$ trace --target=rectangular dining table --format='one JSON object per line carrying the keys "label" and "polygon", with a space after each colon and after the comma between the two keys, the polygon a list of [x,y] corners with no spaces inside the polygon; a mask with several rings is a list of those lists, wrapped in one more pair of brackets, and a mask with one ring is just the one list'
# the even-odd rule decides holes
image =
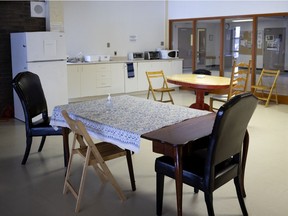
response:
{"label": "rectangular dining table", "polygon": [[140,142],[141,138],[152,140],[153,152],[170,156],[174,158],[176,170],[175,175],[178,216],[182,214],[182,157],[185,153],[185,146],[188,142],[211,134],[212,129],[215,117],[215,113],[171,104],[157,102],[137,97],[124,95],[112,97],[112,104],[108,103],[106,99],[101,99],[68,104],[55,107],[51,117],[51,124],[55,129],[59,126],[64,127],[68,127],[61,113],[62,110],[66,110],[71,118],[82,121],[86,127],[89,134],[93,137],[100,140],[112,143],[124,149],[130,150],[136,153],[140,151]]}
{"label": "rectangular dining table", "polygon": [[72,119],[83,121],[89,134],[93,137],[102,141],[110,142],[122,148],[130,150],[136,153],[140,151],[140,145],[141,135],[161,128],[181,122],[188,119],[195,118],[209,114],[210,112],[187,108],[187,107],[158,102],[128,95],[122,95],[113,97],[112,96],[111,103],[108,103],[106,99],[99,99],[80,102],[57,106],[54,108],[51,117],[50,123],[56,130],[58,126],[60,127],[68,127],[66,122],[61,113],[62,110],[66,110]]}

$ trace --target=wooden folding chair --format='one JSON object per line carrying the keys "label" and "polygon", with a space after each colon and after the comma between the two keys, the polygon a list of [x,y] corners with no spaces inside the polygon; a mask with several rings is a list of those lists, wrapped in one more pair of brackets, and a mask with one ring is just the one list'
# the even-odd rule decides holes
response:
{"label": "wooden folding chair", "polygon": [[[271,99],[272,100],[276,102],[276,104],[278,104],[277,85],[277,80],[280,73],[280,70],[272,70],[262,69],[262,70],[257,83],[256,85],[252,85],[251,87],[253,94],[257,96],[259,100],[261,100],[266,101],[265,106],[266,107],[267,107]],[[272,98],[272,95],[274,95],[274,98]]]}
{"label": "wooden folding chair", "polygon": [[[85,179],[88,166],[92,165],[96,172],[99,176],[102,182],[109,181],[112,185],[122,201],[127,200],[123,192],[113,176],[105,162],[105,161],[121,157],[126,155],[129,171],[132,189],[134,192],[136,189],[133,168],[132,162],[131,155],[129,150],[124,150],[110,143],[102,142],[94,144],[84,125],[81,121],[76,121],[70,118],[67,112],[63,109],[62,114],[74,135],[73,143],[72,147],[71,156],[69,160],[67,171],[65,179],[63,193],[65,194],[69,189],[76,199],[76,205],[75,212],[79,212],[81,199],[83,194]],[[84,160],[83,169],[80,184],[78,192],[73,186],[70,180],[72,162],[75,154],[80,155]],[[79,142],[79,147],[76,147],[76,142]]]}
{"label": "wooden folding chair", "polygon": [[213,102],[216,101],[224,103],[236,95],[243,93],[247,91],[248,82],[251,68],[251,61],[250,59],[248,63],[242,62],[241,62],[237,64],[234,60],[231,75],[230,85],[228,94],[220,95],[214,95],[210,97],[210,111],[217,110],[217,108],[213,106]]}
{"label": "wooden folding chair", "polygon": [[[155,101],[164,102],[171,102],[173,105],[174,103],[173,99],[171,93],[171,92],[176,90],[173,88],[169,88],[168,85],[166,78],[163,71],[162,70],[160,71],[150,71],[152,72],[147,71],[146,74],[149,85],[148,89],[147,98],[148,100],[151,92],[153,97]],[[161,98],[159,99],[156,98],[156,92],[162,93],[161,94]],[[169,99],[165,100],[164,99],[164,93],[168,93],[168,95]]]}

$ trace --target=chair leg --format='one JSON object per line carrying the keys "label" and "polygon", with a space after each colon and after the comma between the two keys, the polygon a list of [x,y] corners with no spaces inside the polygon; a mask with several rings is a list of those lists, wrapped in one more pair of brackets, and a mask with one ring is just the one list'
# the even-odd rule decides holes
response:
{"label": "chair leg", "polygon": [[127,162],[129,173],[131,183],[132,191],[135,191],[136,189],[135,179],[133,165],[132,161],[131,154],[130,150],[126,150],[128,149],[124,150],[126,151],[126,156]]}
{"label": "chair leg", "polygon": [[276,87],[275,89],[275,99],[277,105],[278,103],[278,95]]}
{"label": "chair leg", "polygon": [[154,101],[157,101],[157,99],[153,90],[151,90],[151,91]]}
{"label": "chair leg", "polygon": [[46,136],[42,136],[39,148],[38,147],[38,152],[41,152],[43,148],[46,138]]}
{"label": "chair leg", "polygon": [[68,128],[64,128],[66,127],[62,128],[63,145],[64,159],[64,166],[67,167],[69,160],[70,155],[69,146],[69,137],[70,129]]}
{"label": "chair leg", "polygon": [[212,193],[209,193],[205,192],[205,200],[207,208],[208,214],[210,216],[215,216],[214,212],[213,203],[213,197]]}
{"label": "chair leg", "polygon": [[84,187],[86,176],[88,166],[89,162],[89,156],[86,156],[85,162],[84,165],[81,179],[79,189],[78,196],[77,198],[75,212],[77,213],[79,212],[80,206],[81,201],[84,189]]}
{"label": "chair leg", "polygon": [[32,142],[32,138],[31,136],[27,136],[26,139],[26,147],[23,159],[22,158],[22,163],[20,164],[25,165],[29,155],[31,148]]}
{"label": "chair leg", "polygon": [[240,179],[241,178],[238,177],[234,178],[234,182],[237,194],[238,199],[243,215],[244,216],[248,216],[248,212],[245,204],[242,192],[240,184]]}
{"label": "chair leg", "polygon": [[172,104],[174,104],[174,102],[172,96],[170,92],[168,92],[169,96],[170,99]]}
{"label": "chair leg", "polygon": [[209,111],[213,111],[213,100],[210,96],[209,103],[209,107],[210,105],[209,110]]}
{"label": "chair leg", "polygon": [[[71,185],[69,182],[70,175],[71,171],[71,166],[74,155],[72,152],[70,159],[69,157],[69,160],[68,165],[66,170],[64,184],[63,190],[63,194],[66,194],[68,189],[72,189],[70,190],[73,191],[73,188],[69,185]],[[76,197],[73,192],[72,192],[75,197]],[[76,192],[74,189],[75,193],[76,195]]]}
{"label": "chair leg", "polygon": [[156,177],[156,212],[158,216],[161,215],[162,215],[163,201],[164,182],[164,175],[157,172]]}
{"label": "chair leg", "polygon": [[124,200],[125,202],[126,198],[122,190],[115,179],[105,162],[101,163],[98,164],[100,165],[108,180],[114,188],[119,197],[123,202]]}
{"label": "chair leg", "polygon": [[161,103],[163,100],[163,94],[165,93],[161,92]]}
{"label": "chair leg", "polygon": [[147,94],[147,99],[149,99],[150,93],[150,89],[149,87]]}

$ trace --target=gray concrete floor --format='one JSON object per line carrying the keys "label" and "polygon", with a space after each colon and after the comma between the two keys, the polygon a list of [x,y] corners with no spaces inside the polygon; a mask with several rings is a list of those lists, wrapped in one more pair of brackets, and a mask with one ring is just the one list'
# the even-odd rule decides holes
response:
{"label": "gray concrete floor", "polygon": [[[35,138],[30,156],[25,166],[21,165],[21,162],[25,147],[25,130],[23,122],[13,119],[0,121],[1,148],[0,155],[0,215],[5,216],[16,216],[20,215],[39,216],[66,216],[77,215],[89,216],[93,215],[110,216],[130,216],[141,215],[145,216],[156,215],[155,199],[156,178],[154,170],[154,161],[159,155],[152,152],[151,141],[142,140],[140,152],[133,155],[133,159],[137,190],[133,193],[131,190],[125,157],[107,163],[128,199],[122,203],[117,195],[109,184],[102,184],[92,169],[89,169],[80,212],[74,214],[75,200],[71,193],[62,195],[65,169],[63,163],[62,137],[48,137],[42,153],[36,152],[41,138]],[[288,105],[276,105],[272,102],[266,109],[260,102],[250,122],[248,129],[250,133],[250,142],[245,179],[245,184],[247,196],[245,200],[249,214],[253,216],[283,216],[288,214],[288,170],[286,166],[288,162]],[[227,216],[237,216],[241,214],[233,182],[229,183],[214,192],[214,206],[216,215]],[[203,193],[194,194],[192,187],[184,186],[183,197],[183,215],[202,216],[207,214]],[[165,182],[164,195],[163,215],[168,216],[176,215],[176,207],[175,184],[173,180],[166,178]],[[195,96],[192,92],[180,90],[173,93],[175,104],[187,106],[195,100]],[[76,161],[72,177],[75,184],[79,182],[78,178],[81,174],[81,161]],[[139,97],[145,97],[145,94],[140,94]],[[209,95],[204,98],[209,100]]]}

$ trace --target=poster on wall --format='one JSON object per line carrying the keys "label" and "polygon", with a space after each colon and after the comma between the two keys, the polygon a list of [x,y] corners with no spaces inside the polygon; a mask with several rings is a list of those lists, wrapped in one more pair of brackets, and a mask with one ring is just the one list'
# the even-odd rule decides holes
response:
{"label": "poster on wall", "polygon": [[[240,42],[239,53],[242,54],[247,55],[251,55],[252,45],[252,32],[250,31],[244,31],[240,32]],[[262,32],[258,32],[257,35],[257,55],[262,55]]]}
{"label": "poster on wall", "polygon": [[257,31],[257,49],[262,49],[263,37],[263,31]]}
{"label": "poster on wall", "polygon": [[275,38],[274,35],[266,35],[266,38],[265,38],[267,45],[266,49],[272,51],[279,51],[280,43],[280,42],[279,38]]}

